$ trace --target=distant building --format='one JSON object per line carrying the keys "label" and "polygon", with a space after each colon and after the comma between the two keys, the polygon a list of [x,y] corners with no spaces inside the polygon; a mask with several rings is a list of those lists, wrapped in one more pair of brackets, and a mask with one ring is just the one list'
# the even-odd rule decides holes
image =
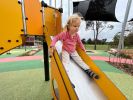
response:
{"label": "distant building", "polygon": [[34,46],[35,44],[35,36],[27,36],[26,39],[25,44],[23,45],[28,46]]}

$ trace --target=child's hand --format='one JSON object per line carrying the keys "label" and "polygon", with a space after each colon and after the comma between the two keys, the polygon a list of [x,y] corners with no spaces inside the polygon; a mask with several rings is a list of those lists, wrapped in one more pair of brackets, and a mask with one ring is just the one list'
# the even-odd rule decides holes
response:
{"label": "child's hand", "polygon": [[51,58],[53,55],[53,53],[55,49],[55,47],[50,47],[49,57]]}

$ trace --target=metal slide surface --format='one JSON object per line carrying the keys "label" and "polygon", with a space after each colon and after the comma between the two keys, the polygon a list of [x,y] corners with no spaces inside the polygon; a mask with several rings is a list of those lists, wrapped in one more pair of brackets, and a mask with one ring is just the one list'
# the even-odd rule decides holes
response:
{"label": "metal slide surface", "polygon": [[[65,68],[69,78],[72,83],[72,85],[73,83],[75,87],[74,89],[79,99],[80,100],[106,100],[107,98],[101,90],[94,81],[94,80],[89,78],[85,72],[71,59],[70,62],[70,66],[69,64],[68,68]],[[56,43],[56,51],[57,49],[59,56],[61,53],[61,42],[57,42],[59,43]]]}

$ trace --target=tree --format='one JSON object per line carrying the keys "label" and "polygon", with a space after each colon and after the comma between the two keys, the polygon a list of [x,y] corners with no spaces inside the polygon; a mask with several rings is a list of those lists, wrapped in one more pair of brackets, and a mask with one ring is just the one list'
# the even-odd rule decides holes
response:
{"label": "tree", "polygon": [[101,42],[101,44],[106,44],[107,39],[102,39]]}
{"label": "tree", "polygon": [[90,37],[87,41],[87,44],[92,44],[92,41]]}
{"label": "tree", "polygon": [[111,30],[115,27],[112,25],[106,23],[108,22],[98,21],[86,21],[86,29],[90,29],[91,28],[94,32],[94,41],[95,47],[94,45],[94,50],[96,50],[96,47],[99,34],[106,28],[109,28],[107,29]]}
{"label": "tree", "polygon": [[129,22],[128,21],[126,28],[128,30],[130,30],[130,32],[133,32],[133,21]]}
{"label": "tree", "polygon": [[83,44],[86,44],[86,39],[82,38],[84,39],[81,40]]}
{"label": "tree", "polygon": [[114,45],[117,45],[119,43],[120,35],[118,32],[114,37],[113,40]]}
{"label": "tree", "polygon": [[133,44],[133,39],[132,41],[133,37],[133,33],[129,33],[131,34],[127,34],[129,35],[125,37],[125,45],[130,46]]}

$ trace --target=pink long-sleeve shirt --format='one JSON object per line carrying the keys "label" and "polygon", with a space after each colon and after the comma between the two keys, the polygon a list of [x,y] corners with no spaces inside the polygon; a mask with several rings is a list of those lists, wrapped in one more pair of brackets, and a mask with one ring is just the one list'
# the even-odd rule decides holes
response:
{"label": "pink long-sleeve shirt", "polygon": [[63,32],[55,36],[53,40],[52,41],[51,46],[55,46],[56,42],[59,40],[61,40],[63,44],[62,49],[68,52],[69,54],[75,52],[76,48],[76,45],[80,46],[81,49],[85,51],[85,48],[81,41],[79,36],[77,32],[74,36],[71,36],[69,32]]}

